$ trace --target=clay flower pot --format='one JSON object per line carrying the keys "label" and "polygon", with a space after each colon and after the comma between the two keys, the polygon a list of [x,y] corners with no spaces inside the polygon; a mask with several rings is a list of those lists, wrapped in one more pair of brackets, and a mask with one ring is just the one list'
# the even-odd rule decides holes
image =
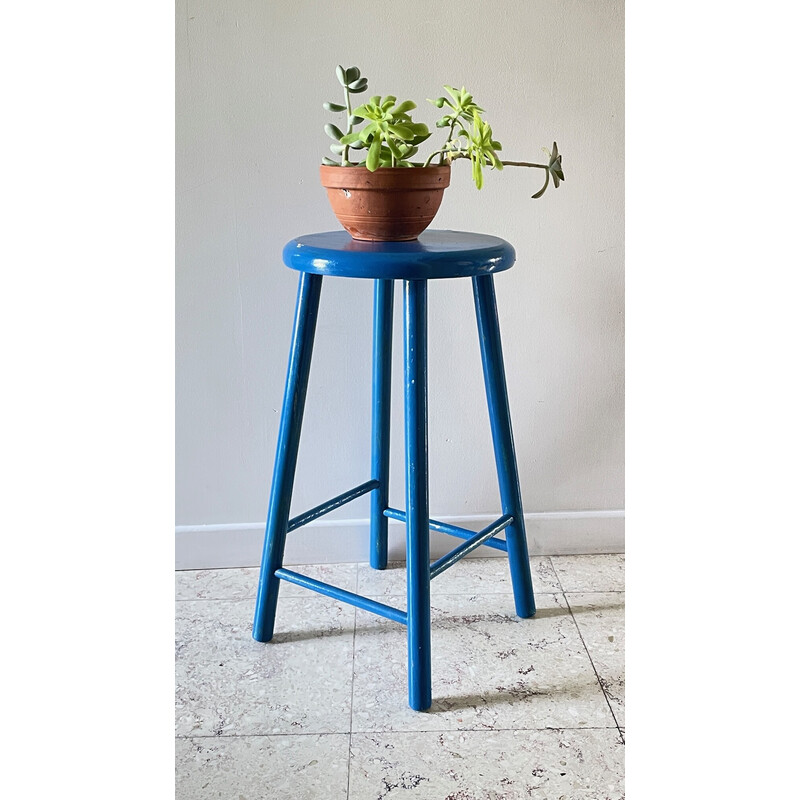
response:
{"label": "clay flower pot", "polygon": [[326,188],[331,206],[338,220],[354,239],[369,241],[413,241],[429,226],[439,209],[445,188],[450,184],[450,165],[410,168],[379,168],[372,173],[365,167],[324,166],[320,167],[321,184]]}

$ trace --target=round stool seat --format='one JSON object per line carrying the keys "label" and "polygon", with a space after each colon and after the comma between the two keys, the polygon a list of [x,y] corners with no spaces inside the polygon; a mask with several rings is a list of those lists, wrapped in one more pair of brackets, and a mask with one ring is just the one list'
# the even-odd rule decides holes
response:
{"label": "round stool seat", "polygon": [[357,278],[418,280],[478,276],[491,274],[509,269],[515,263],[515,251],[511,244],[498,237],[468,232],[429,230],[422,233],[418,240],[409,242],[371,242],[354,240],[345,230],[304,235],[290,241],[283,249],[283,262],[294,270],[320,275]]}

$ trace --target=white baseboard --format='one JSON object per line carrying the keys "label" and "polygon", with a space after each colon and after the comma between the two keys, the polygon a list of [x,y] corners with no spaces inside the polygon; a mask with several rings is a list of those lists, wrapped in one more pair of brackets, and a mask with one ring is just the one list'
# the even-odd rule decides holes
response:
{"label": "white baseboard", "polygon": [[[607,510],[602,511],[554,512],[526,513],[525,520],[530,553],[534,555],[549,555],[603,553],[619,553],[624,551],[624,510]],[[261,557],[265,524],[258,523],[176,526],[176,570],[259,566]],[[345,520],[316,520],[288,535],[284,560],[286,564],[335,563],[369,561],[369,522],[366,518]],[[466,516],[432,516],[436,519],[476,531],[498,517],[498,513]],[[405,560],[404,525],[391,519],[389,525],[389,560]],[[459,540],[439,533],[431,532],[431,557],[438,558],[452,550]],[[474,557],[505,556],[504,552],[481,546],[472,553]]]}

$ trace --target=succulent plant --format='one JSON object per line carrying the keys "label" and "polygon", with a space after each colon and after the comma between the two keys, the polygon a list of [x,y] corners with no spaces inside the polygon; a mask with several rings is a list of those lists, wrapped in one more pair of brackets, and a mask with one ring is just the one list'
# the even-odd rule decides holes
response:
{"label": "succulent plant", "polygon": [[[369,83],[358,67],[336,67],[336,77],[344,92],[344,105],[327,101],[322,107],[333,113],[346,113],[346,131],[331,123],[324,125],[325,133],[335,141],[329,146],[334,155],[340,156],[340,162],[325,156],[322,164],[333,166],[364,166],[371,171],[384,167],[429,167],[434,157],[439,156],[439,164],[449,164],[460,158],[468,158],[472,166],[472,176],[477,188],[482,189],[484,167],[501,170],[506,166],[538,168],[545,170],[545,184],[532,198],[540,198],[549,186],[551,176],[556,189],[564,179],[561,157],[555,141],[547,164],[518,161],[501,160],[498,153],[503,147],[494,137],[491,127],[482,116],[484,109],[476,104],[472,95],[463,87],[459,90],[451,86],[443,86],[448,94],[429,101],[437,108],[447,110],[435,124],[437,128],[448,129],[447,137],[442,147],[435,151],[423,162],[412,161],[422,143],[432,135],[426,124],[412,121],[409,112],[417,107],[410,99],[397,104],[396,95],[373,95],[368,102],[352,108],[351,95],[366,92]],[[350,151],[367,149],[365,161],[350,161]],[[354,128],[363,123],[367,123],[359,131]]]}

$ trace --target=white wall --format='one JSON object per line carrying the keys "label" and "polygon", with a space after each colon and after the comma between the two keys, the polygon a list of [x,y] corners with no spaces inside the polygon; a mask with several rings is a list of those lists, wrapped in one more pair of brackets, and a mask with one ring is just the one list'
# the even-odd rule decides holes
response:
{"label": "white wall", "polygon": [[[320,104],[340,100],[335,65],[358,65],[370,81],[370,92],[417,101],[416,118],[432,126],[439,112],[424,99],[442,94],[441,84],[466,85],[482,105],[507,158],[540,161],[555,138],[563,155],[566,183],[535,202],[529,196],[539,188],[540,170],[489,172],[482,192],[474,190],[466,162],[454,164],[453,181],[432,227],[493,233],[514,243],[518,264],[496,281],[524,503],[533,550],[556,552],[611,550],[621,547],[623,495],[623,18],[622,0],[462,0],[458,3],[331,1],[177,0],[177,154],[176,491],[178,562],[182,567],[256,562],[266,512],[297,280],[280,262],[281,246],[294,235],[338,228],[318,179],[318,164],[329,142],[321,127],[332,118]],[[371,283],[329,278],[325,281],[293,505],[297,513],[369,478]],[[467,517],[500,513],[469,282],[432,282],[429,291],[429,372],[431,516]],[[360,526],[353,524],[296,534],[289,560],[347,560],[367,553]],[[391,502],[403,505],[399,325],[396,330]],[[366,518],[368,503],[364,498],[331,514],[333,520]]]}

